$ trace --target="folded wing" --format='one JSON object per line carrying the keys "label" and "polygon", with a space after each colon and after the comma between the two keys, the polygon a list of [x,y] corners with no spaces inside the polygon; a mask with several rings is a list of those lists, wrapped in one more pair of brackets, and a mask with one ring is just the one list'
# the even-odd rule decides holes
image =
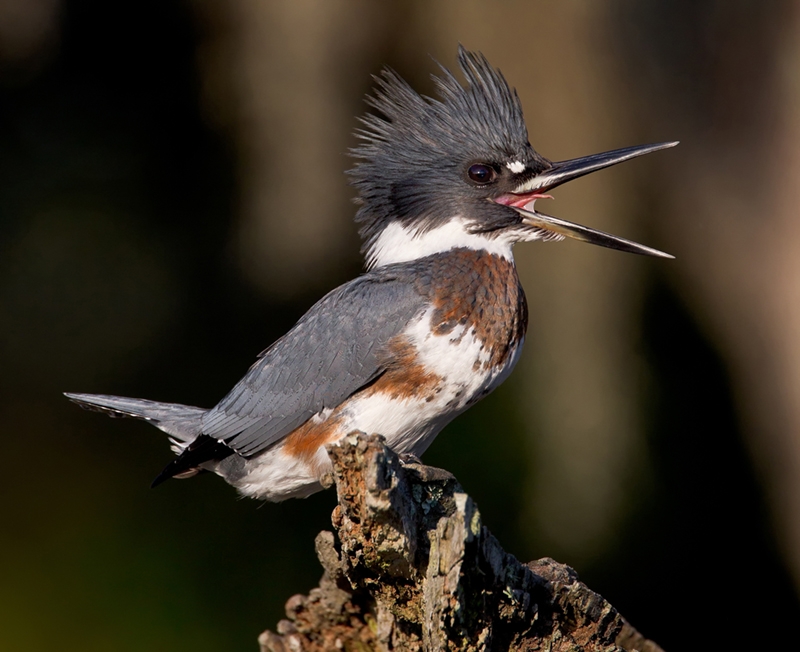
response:
{"label": "folded wing", "polygon": [[202,434],[221,441],[242,456],[249,457],[257,454],[287,435],[317,413],[337,406],[346,398],[372,382],[383,373],[382,350],[390,339],[404,330],[410,321],[425,309],[426,300],[405,277],[402,267],[382,269],[360,277],[334,290],[312,307],[293,329],[262,353],[244,377],[216,407],[206,413],[202,420]]}

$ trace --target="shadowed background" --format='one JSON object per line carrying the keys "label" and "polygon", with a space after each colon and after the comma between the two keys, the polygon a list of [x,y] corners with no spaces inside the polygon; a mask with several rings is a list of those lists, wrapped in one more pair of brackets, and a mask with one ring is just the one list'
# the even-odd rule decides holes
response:
{"label": "shadowed background", "polygon": [[323,293],[359,273],[361,262],[344,168],[371,75],[388,63],[422,92],[432,93],[433,58],[453,67],[457,42],[484,52],[520,92],[534,148],[554,161],[634,144],[680,139],[680,146],[561,187],[546,211],[669,251],[676,261],[649,260],[577,243],[520,245],[515,252],[532,313],[524,357],[506,385],[444,430],[424,459],[455,472],[504,546],[523,561],[548,555],[571,565],[644,633],[669,650],[782,645],[794,640],[800,565],[800,225],[797,213],[800,166],[800,21],[796,2],[619,0],[604,3],[295,1],[285,2],[6,0],[0,3],[0,416],[3,456],[0,544],[0,650],[255,650],[257,633],[279,620],[285,599],[314,585],[321,572],[313,553],[313,535],[329,526],[332,492],[277,505],[241,500],[220,480],[209,475],[149,491],[148,484],[170,457],[163,435],[148,425],[83,413],[60,396],[61,391],[114,393],[211,407],[241,376],[260,351],[284,332]]}

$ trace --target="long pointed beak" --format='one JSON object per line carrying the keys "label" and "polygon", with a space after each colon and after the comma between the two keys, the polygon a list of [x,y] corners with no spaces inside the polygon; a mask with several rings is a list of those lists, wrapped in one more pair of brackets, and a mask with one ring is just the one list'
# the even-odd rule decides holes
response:
{"label": "long pointed beak", "polygon": [[526,193],[534,191],[543,192],[585,175],[617,164],[650,153],[673,147],[679,144],[678,140],[677,141],[629,147],[559,162],[554,162],[551,167],[531,179],[514,191],[516,193]]}
{"label": "long pointed beak", "polygon": [[672,255],[650,247],[597,230],[551,216],[518,207],[513,207],[523,218],[524,223],[553,233],[597,245],[626,252],[663,258],[674,259]]}
{"label": "long pointed beak", "polygon": [[551,167],[522,184],[511,193],[494,200],[516,210],[522,217],[525,224],[562,236],[568,237],[592,244],[627,252],[665,258],[675,258],[672,255],[601,231],[537,212],[533,208],[533,204],[537,198],[546,197],[543,193],[571,180],[639,156],[675,146],[678,141],[625,148],[560,162],[553,163]]}

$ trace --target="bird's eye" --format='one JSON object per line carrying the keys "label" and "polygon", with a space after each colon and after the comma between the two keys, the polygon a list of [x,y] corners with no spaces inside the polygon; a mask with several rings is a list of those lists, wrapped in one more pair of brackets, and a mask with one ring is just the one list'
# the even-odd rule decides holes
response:
{"label": "bird's eye", "polygon": [[496,174],[495,170],[491,166],[484,164],[474,164],[468,168],[468,177],[474,182],[478,184],[487,184],[495,180]]}

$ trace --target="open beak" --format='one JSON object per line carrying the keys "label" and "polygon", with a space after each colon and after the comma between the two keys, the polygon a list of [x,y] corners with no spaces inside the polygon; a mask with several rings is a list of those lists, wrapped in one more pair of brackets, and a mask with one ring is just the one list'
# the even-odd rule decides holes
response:
{"label": "open beak", "polygon": [[525,224],[559,235],[602,246],[632,253],[667,258],[674,258],[670,254],[597,230],[537,212],[533,205],[536,199],[547,197],[546,192],[562,184],[585,175],[642,155],[676,146],[678,141],[625,148],[560,162],[553,163],[551,167],[530,179],[510,193],[497,197],[494,201],[511,207],[521,215]]}

